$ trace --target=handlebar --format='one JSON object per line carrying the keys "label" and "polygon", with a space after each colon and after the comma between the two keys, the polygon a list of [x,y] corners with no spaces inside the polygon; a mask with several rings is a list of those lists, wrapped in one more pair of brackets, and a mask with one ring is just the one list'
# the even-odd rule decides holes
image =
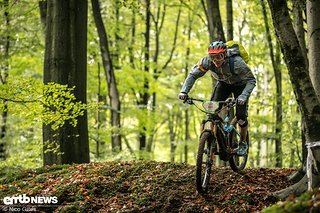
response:
{"label": "handlebar", "polygon": [[193,97],[187,97],[183,102],[183,103],[194,104],[193,101],[204,102],[206,101],[202,99],[191,98]]}
{"label": "handlebar", "polygon": [[[236,104],[237,103],[237,99],[229,98],[228,98],[224,101],[217,101],[217,103],[222,104],[226,104],[228,106],[232,106]],[[187,103],[191,105],[195,103],[192,101],[204,102],[208,100],[199,99],[190,97],[187,97],[187,99],[185,99],[183,103]]]}
{"label": "handlebar", "polygon": [[[213,114],[218,113],[225,109],[227,109],[228,112],[230,108],[234,107],[237,102],[237,99],[229,98],[224,101],[216,101],[216,102],[219,106],[219,107],[214,110],[214,112],[212,111],[213,109],[210,111],[207,109],[206,109],[209,105],[208,104],[205,108],[204,103],[205,104],[212,101],[210,101],[189,97],[187,97],[184,101],[184,103],[189,103],[187,104],[193,105],[201,111],[205,113],[209,113],[210,114],[215,113]],[[195,101],[202,102],[203,108],[204,108],[207,110],[204,110],[198,107],[194,102]],[[225,105],[223,106],[220,105]]]}

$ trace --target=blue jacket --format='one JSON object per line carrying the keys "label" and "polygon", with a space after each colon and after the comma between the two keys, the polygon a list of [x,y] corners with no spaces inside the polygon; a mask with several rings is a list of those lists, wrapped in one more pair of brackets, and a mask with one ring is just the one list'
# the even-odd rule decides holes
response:
{"label": "blue jacket", "polygon": [[246,85],[242,93],[239,97],[246,101],[248,99],[256,84],[256,80],[253,74],[250,69],[247,65],[239,55],[234,55],[234,69],[234,73],[231,73],[229,62],[229,56],[232,55],[231,50],[228,49],[226,58],[223,64],[220,68],[217,68],[209,56],[203,58],[194,66],[192,70],[188,75],[182,87],[181,92],[185,93],[189,93],[196,80],[204,75],[208,70],[216,80],[224,82],[228,84],[237,85]]}

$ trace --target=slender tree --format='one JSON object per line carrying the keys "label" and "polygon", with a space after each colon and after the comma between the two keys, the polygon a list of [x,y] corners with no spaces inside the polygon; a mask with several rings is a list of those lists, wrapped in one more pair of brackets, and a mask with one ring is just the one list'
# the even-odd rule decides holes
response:
{"label": "slender tree", "polygon": [[[104,110],[98,109],[96,115],[96,122],[95,126],[97,131],[97,137],[95,138],[96,144],[96,157],[99,158],[103,156],[106,151],[106,142],[101,138],[100,133],[101,132],[103,128],[102,128],[106,122],[106,113]],[[104,103],[102,104],[106,105],[106,95],[102,93],[101,88],[101,81],[102,83],[101,76],[101,69],[100,62],[98,62],[98,88],[97,95],[98,103]]]}
{"label": "slender tree", "polygon": [[115,41],[114,44],[115,47],[113,48],[115,49],[113,55],[113,64],[116,70],[117,69],[121,69],[120,58],[121,47],[120,44],[121,38],[119,34],[120,34],[120,8],[121,4],[120,0],[114,0],[113,3],[115,10],[115,26],[116,28],[114,34]]}
{"label": "slender tree", "polygon": [[223,29],[220,12],[219,5],[219,0],[206,0],[207,6],[206,13],[208,24],[209,34],[209,38],[210,42],[215,40],[219,39],[223,41],[226,41]]}
{"label": "slender tree", "polygon": [[232,0],[226,0],[227,16],[227,40],[233,40],[233,7]]}
{"label": "slender tree", "polygon": [[100,45],[100,50],[104,69],[108,88],[108,94],[110,103],[111,117],[110,121],[112,128],[112,133],[111,137],[112,143],[112,147],[113,151],[122,150],[121,137],[119,130],[121,126],[120,121],[121,121],[120,116],[121,105],[115,76],[114,67],[112,62],[110,50],[109,51],[108,37],[101,15],[101,11],[100,6],[98,0],[92,0],[91,3],[92,3],[93,13],[94,18],[99,37]]}
{"label": "slender tree", "polygon": [[[5,31],[2,36],[3,36],[4,42],[4,60],[3,65],[0,66],[1,72],[0,74],[1,84],[7,84],[7,80],[9,75],[9,60],[10,38],[10,26],[9,5],[9,0],[4,0],[3,5],[4,9],[5,27]],[[1,112],[0,134],[0,160],[5,160],[6,158],[6,144],[5,139],[7,132],[7,128],[8,108],[8,104],[6,100],[3,100],[3,108]]]}
{"label": "slender tree", "polygon": [[267,14],[264,1],[262,0],[261,1],[261,2],[265,25],[270,57],[272,64],[273,67],[276,84],[276,125],[275,134],[276,132],[275,147],[276,161],[275,166],[281,168],[282,166],[282,142],[281,138],[282,132],[282,85],[281,78],[282,80],[280,65],[280,53],[278,50],[277,53],[279,54],[275,55],[274,52],[272,42],[271,34],[270,32]]}
{"label": "slender tree", "polygon": [[[150,0],[145,0],[146,5],[145,14],[146,15],[145,20],[145,27],[146,27],[144,35],[145,37],[144,58],[144,71],[146,74],[144,77],[144,81],[143,92],[141,92],[139,96],[138,105],[143,107],[144,108],[142,109],[147,111],[147,107],[150,96],[149,91],[149,81],[147,77],[147,76],[150,72],[150,60],[149,62],[150,56],[150,51],[149,53],[150,45],[150,19],[151,15],[150,8]],[[146,122],[141,120],[139,125],[140,126],[139,139],[139,150],[144,151],[146,151],[147,141],[147,129]]]}
{"label": "slender tree", "polygon": [[[160,36],[165,18],[167,5],[165,2],[159,2],[157,8],[156,12],[154,15],[151,11],[150,14],[152,21],[153,19],[155,30],[155,49],[153,58],[153,62],[156,66],[158,63],[160,44]],[[151,118],[150,127],[150,133],[151,133],[148,139],[146,150],[149,152],[153,151],[152,150],[153,143],[155,131],[154,124],[155,120],[156,104],[157,95],[156,91],[152,91],[152,109],[149,113],[148,119],[150,120]],[[159,70],[157,66],[153,69],[153,77],[156,81],[159,77],[161,72],[161,70]],[[164,8],[161,10],[162,6]],[[180,16],[179,14],[178,17]]]}
{"label": "slender tree", "polygon": [[177,146],[175,140],[176,136],[174,128],[175,126],[175,115],[173,111],[173,109],[168,109],[168,121],[169,131],[170,149],[170,162],[173,163],[175,162],[175,151]]}
{"label": "slender tree", "polygon": [[[68,1],[52,0],[47,2],[46,36],[45,41],[44,80],[45,84],[52,82],[75,87],[74,92],[77,101],[81,101],[82,103],[86,103],[86,70],[87,30],[87,9],[88,5],[86,0],[74,0]],[[50,125],[43,125],[44,155],[44,165],[71,163],[82,163],[89,162],[89,151],[87,114],[85,110],[84,115],[78,117],[76,126],[66,123],[61,127],[54,131]],[[48,147],[53,147],[57,149],[58,153],[53,151]]]}
{"label": "slender tree", "polygon": [[[185,78],[187,77],[189,70],[189,64],[190,50],[190,46],[191,38],[192,28],[194,17],[194,13],[191,13],[189,10],[188,17],[187,36],[188,39],[187,44],[186,52],[185,67],[184,66],[185,74]],[[184,162],[187,163],[188,161],[188,143],[190,140],[191,139],[189,130],[190,120],[189,115],[190,113],[188,109],[186,109],[185,114],[185,133],[184,140],[185,138],[184,154]]]}
{"label": "slender tree", "polygon": [[306,45],[306,41],[305,39],[306,35],[304,27],[303,14],[304,9],[305,11],[305,1],[297,0],[292,0],[293,8],[292,12],[293,22],[293,26],[298,39],[299,43],[303,56],[305,60],[306,65],[308,66],[307,50]]}
{"label": "slender tree", "polygon": [[135,42],[136,32],[136,10],[133,6],[132,10],[131,27],[131,37],[130,44],[128,46],[129,59],[131,67],[134,68],[135,68],[134,59],[135,58],[134,55],[133,51]]}
{"label": "slender tree", "polygon": [[[166,12],[166,4],[164,3],[163,7],[162,16],[160,16],[161,7],[161,3],[158,7],[156,16],[152,14],[151,15],[152,18],[154,22],[155,28],[155,49],[154,53],[153,62],[155,65],[158,64],[158,60],[160,47],[160,43],[159,41],[164,20]],[[175,25],[175,28],[173,42],[171,50],[168,58],[164,64],[160,69],[156,66],[153,70],[153,78],[157,81],[159,77],[163,70],[165,70],[170,63],[172,59],[175,50],[177,46],[176,44],[177,42],[179,25],[181,12],[181,8],[182,2],[179,7],[179,9]],[[151,149],[153,145],[153,138],[155,133],[155,129],[154,126],[151,130],[151,134],[148,141],[147,147],[147,151],[149,152],[153,151]],[[156,107],[157,93],[153,91],[152,96],[152,116],[148,116],[153,118],[156,111]],[[155,119],[153,119],[152,122],[153,123]]]}

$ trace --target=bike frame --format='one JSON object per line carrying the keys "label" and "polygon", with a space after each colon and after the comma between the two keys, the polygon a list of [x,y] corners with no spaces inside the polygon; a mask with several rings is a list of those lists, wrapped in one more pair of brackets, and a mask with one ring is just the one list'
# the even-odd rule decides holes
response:
{"label": "bike frame", "polygon": [[[195,104],[193,102],[191,103],[197,107],[197,108],[203,112],[206,112],[208,118],[207,119],[202,121],[201,130],[201,134],[203,134],[203,132],[209,132],[214,136],[216,140],[219,140],[219,136],[218,138],[217,133],[219,130],[222,134],[225,140],[226,144],[226,150],[229,154],[233,154],[234,152],[235,151],[231,149],[230,139],[230,135],[233,131],[239,136],[241,135],[235,127],[235,124],[237,120],[235,116],[230,123],[230,109],[234,107],[236,102],[228,103],[228,101],[220,101],[219,104],[227,104],[226,106],[221,108],[218,112],[212,113],[207,112],[201,109]],[[224,119],[218,114],[224,110],[225,109],[226,109],[226,113]],[[191,99],[200,102],[204,102],[204,100],[198,99]],[[218,142],[218,150],[222,149],[220,148]],[[220,143],[225,143],[222,141],[220,141]]]}

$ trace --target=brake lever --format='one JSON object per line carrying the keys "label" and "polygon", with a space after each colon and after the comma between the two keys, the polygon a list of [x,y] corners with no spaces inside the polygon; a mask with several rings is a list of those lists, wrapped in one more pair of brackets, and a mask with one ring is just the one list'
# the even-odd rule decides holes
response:
{"label": "brake lever", "polygon": [[187,103],[191,105],[192,103],[193,105],[193,102],[191,98],[187,98],[186,101],[185,99],[183,103]]}
{"label": "brake lever", "polygon": [[224,102],[228,105],[231,106],[232,106],[237,103],[237,99],[229,98]]}

